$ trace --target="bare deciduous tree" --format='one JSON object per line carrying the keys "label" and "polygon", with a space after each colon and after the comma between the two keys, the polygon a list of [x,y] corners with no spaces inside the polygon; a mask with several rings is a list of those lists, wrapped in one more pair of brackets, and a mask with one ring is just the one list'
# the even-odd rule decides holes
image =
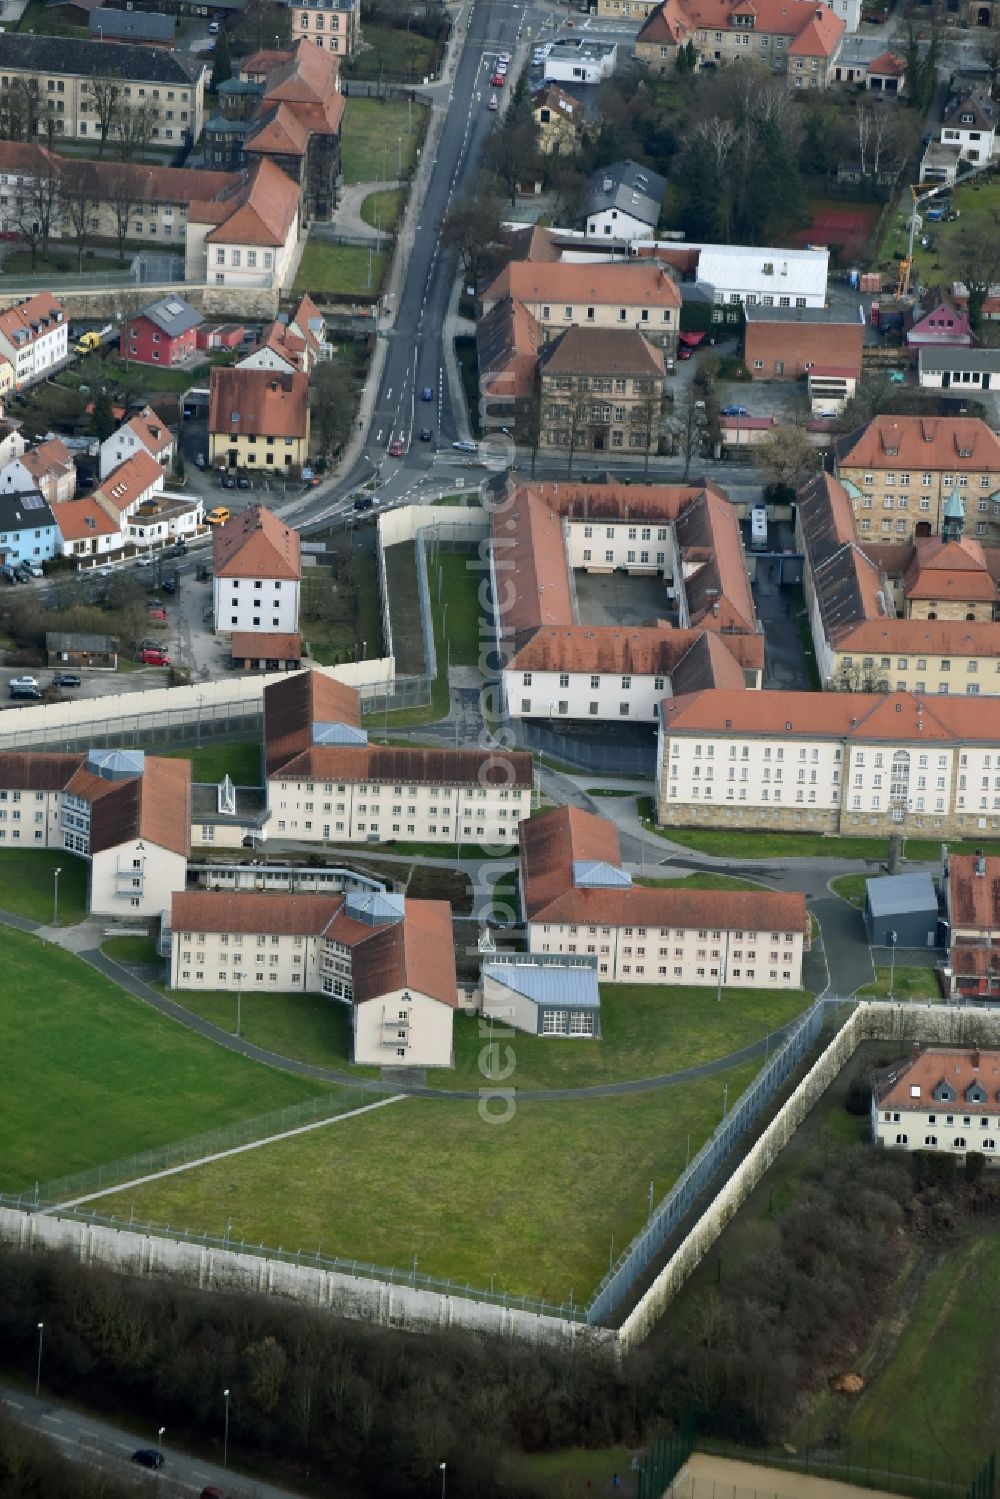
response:
{"label": "bare deciduous tree", "polygon": [[122,101],[113,122],[113,130],[119,155],[122,161],[130,161],[147,147],[155,136],[157,125],[157,112],[153,106],[145,102],[137,106]]}
{"label": "bare deciduous tree", "polygon": [[102,158],[109,135],[121,109],[127,102],[127,93],[125,87],[120,79],[108,76],[94,79],[90,84],[89,90],[97,120],[99,132],[98,156]]}

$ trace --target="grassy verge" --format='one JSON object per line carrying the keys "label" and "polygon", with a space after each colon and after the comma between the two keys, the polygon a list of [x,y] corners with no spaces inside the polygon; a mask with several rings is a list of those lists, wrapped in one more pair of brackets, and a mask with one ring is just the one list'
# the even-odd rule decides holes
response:
{"label": "grassy verge", "polygon": [[[888,838],[758,830],[727,830],[679,827],[657,824],[653,797],[639,797],[636,810],[646,824],[673,842],[712,855],[743,860],[759,860],[802,857],[858,860],[877,862],[888,858]],[[910,863],[937,862],[940,858],[940,841],[909,837],[905,844],[905,856]],[[949,842],[949,849],[954,853],[972,853],[981,848],[987,855],[1000,855],[1000,840]]]}
{"label": "grassy verge", "polygon": [[[55,869],[59,868],[58,911],[59,925],[74,925],[85,918],[88,880],[88,866],[85,860],[64,851],[27,849],[5,849],[0,852],[0,910],[43,924],[51,924],[54,909]],[[0,934],[1,943],[5,934]]]}
{"label": "grassy verge", "polygon": [[455,354],[460,368],[468,415],[470,431],[473,437],[477,439],[482,436],[481,417],[479,405],[479,378],[476,339],[470,336],[459,336],[454,339]]}
{"label": "grassy verge", "polygon": [[137,1001],[77,958],[25,934],[6,929],[0,933],[4,978],[0,991],[0,1020],[5,1038],[5,1105],[0,1120],[1,1188],[19,1190],[38,1180],[80,1169],[298,1101],[323,1091],[319,1083],[293,1078],[220,1050]]}
{"label": "grassy verge", "polygon": [[376,300],[380,293],[387,265],[387,255],[361,246],[340,245],[311,238],[305,246],[294,285],[295,292],[309,292],[319,296],[328,295],[356,296],[360,299]]}
{"label": "grassy verge", "polygon": [[[913,967],[896,964],[892,980],[892,993],[895,1000],[940,1000],[941,992],[933,969]],[[875,980],[858,991],[860,997],[888,998],[890,968],[887,964],[875,966]]]}
{"label": "grassy verge", "polygon": [[822,689],[822,683],[816,659],[812,630],[802,587],[797,587],[791,591],[790,606],[794,615],[804,657],[811,690],[818,691]]}
{"label": "grassy verge", "polygon": [[360,214],[365,223],[386,233],[392,233],[395,229],[405,204],[406,194],[403,189],[389,189],[367,195],[362,204]]}
{"label": "grassy verge", "polygon": [[585,1299],[615,1254],[647,1217],[649,1181],[658,1199],[676,1178],[686,1160],[721,1119],[724,1084],[734,1100],[756,1074],[752,1063],[718,1077],[653,1094],[554,1105],[522,1104],[501,1129],[485,1123],[475,1103],[411,1098],[314,1133],[107,1199],[106,1211],[118,1214],[133,1204],[137,1216],[221,1233],[232,1218],[232,1236],[338,1254],[421,1271],[557,1301]]}
{"label": "grassy verge", "polygon": [[[408,174],[414,163],[424,132],[426,121],[426,106],[415,102],[411,107],[406,101],[352,97],[347,99],[342,128],[342,172],[345,186],[357,183],[394,181]],[[369,34],[369,27],[365,26],[365,39]]]}
{"label": "grassy verge", "polygon": [[833,892],[849,903],[860,909],[864,909],[866,903],[867,885],[868,876],[855,874],[835,877],[829,884]]}
{"label": "grassy verge", "polygon": [[188,758],[192,764],[192,779],[197,782],[219,783],[227,773],[237,786],[260,786],[262,782],[261,747],[257,739],[214,744],[206,744],[201,747],[157,752],[171,758]]}
{"label": "grassy verge", "polygon": [[[378,1077],[378,1068],[351,1066],[350,1009],[321,995],[297,993],[260,994],[247,989],[239,998],[239,1034],[252,1043],[281,1056],[334,1069],[350,1070],[358,1078]],[[175,991],[159,985],[162,992],[191,1012],[232,1034],[237,1034],[237,994],[229,991]]]}

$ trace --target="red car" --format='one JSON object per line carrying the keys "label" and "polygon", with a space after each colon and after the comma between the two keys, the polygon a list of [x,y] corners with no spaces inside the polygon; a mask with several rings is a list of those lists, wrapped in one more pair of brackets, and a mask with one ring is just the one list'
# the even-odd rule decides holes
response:
{"label": "red car", "polygon": [[498,88],[503,88],[505,81],[505,74],[496,72],[492,75],[491,82],[492,86]]}
{"label": "red car", "polygon": [[395,458],[399,458],[405,455],[405,443],[401,440],[397,439],[392,441],[389,445],[388,451],[389,455]]}
{"label": "red car", "polygon": [[158,649],[148,647],[143,649],[141,656],[142,664],[156,666],[170,666],[170,657],[164,652]]}

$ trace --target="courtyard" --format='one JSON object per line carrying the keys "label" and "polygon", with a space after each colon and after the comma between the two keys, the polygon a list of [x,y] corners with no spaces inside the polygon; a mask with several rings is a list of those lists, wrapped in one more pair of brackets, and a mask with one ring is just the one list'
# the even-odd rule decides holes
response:
{"label": "courtyard", "polygon": [[661,576],[631,576],[623,572],[603,573],[576,571],[574,575],[580,623],[601,626],[642,625],[665,617],[674,610]]}

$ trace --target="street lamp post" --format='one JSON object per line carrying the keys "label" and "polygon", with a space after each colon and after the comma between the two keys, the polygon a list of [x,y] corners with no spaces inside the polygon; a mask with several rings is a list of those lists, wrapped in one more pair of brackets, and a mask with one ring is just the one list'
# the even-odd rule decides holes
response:
{"label": "street lamp post", "polygon": [[224,1453],[224,1468],[228,1467],[229,1414],[229,1410],[230,1388],[225,1388],[223,1392],[225,1403]]}
{"label": "street lamp post", "polygon": [[38,1338],[36,1372],[35,1395],[39,1396],[43,1345],[43,1339],[44,1323],[40,1321],[37,1324]]}
{"label": "street lamp post", "polygon": [[442,1461],[439,1465],[439,1470],[441,1473],[441,1499],[445,1499],[446,1493],[446,1462]]}
{"label": "street lamp post", "polygon": [[162,1452],[163,1439],[166,1428],[162,1425],[158,1430],[158,1449]]}
{"label": "street lamp post", "polygon": [[61,869],[57,867],[54,871],[53,914],[53,926],[58,925],[58,883]]}
{"label": "street lamp post", "polygon": [[888,932],[888,936],[890,944],[890,970],[888,996],[889,1001],[893,1000],[894,971],[895,954],[897,939],[897,932],[893,929]]}

